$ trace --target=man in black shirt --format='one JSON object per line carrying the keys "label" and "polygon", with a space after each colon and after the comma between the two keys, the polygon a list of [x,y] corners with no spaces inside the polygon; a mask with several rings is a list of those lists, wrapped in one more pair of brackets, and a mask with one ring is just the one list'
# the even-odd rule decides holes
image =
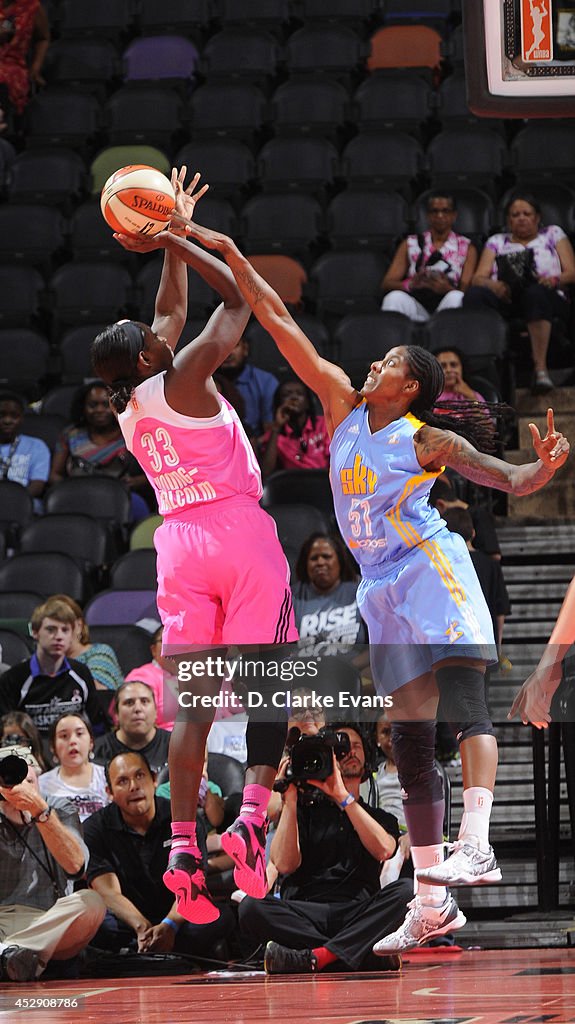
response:
{"label": "man in black shirt", "polygon": [[116,691],[114,697],[114,705],[118,721],[118,730],[102,735],[95,743],[95,759],[97,763],[105,765],[116,755],[123,752],[138,751],[144,755],[154,773],[159,772],[168,762],[168,752],[170,732],[156,727],[157,711],[153,690],[145,683],[137,681],[124,682]]}
{"label": "man in black shirt", "polygon": [[[140,751],[117,754],[107,767],[108,788],[113,802],[90,816],[84,823],[84,838],[90,853],[87,875],[89,885],[104,899],[108,912],[104,922],[92,944],[112,951],[132,944],[137,945],[137,952],[167,953],[174,951],[206,956],[213,945],[232,931],[234,924],[232,911],[224,906],[217,921],[203,925],[190,924],[178,913],[173,896],[163,884],[162,877],[167,867],[171,834],[170,801],[155,795],[154,776],[146,759]],[[204,827],[198,822],[198,837],[205,863],[206,858]]]}
{"label": "man in black shirt", "polygon": [[[339,762],[333,757],[333,773],[325,780],[310,783],[320,791],[315,799],[290,784],[283,795],[283,809],[271,847],[271,859],[284,879],[279,900],[269,895],[262,900],[245,897],[239,906],[240,928],[253,940],[267,943],[264,962],[267,973],[301,973],[319,971],[338,960],[351,969],[398,969],[399,957],[376,958],[370,954],[375,941],[396,928],[404,918],[406,905],[412,896],[412,884],[400,879],[381,890],[379,880],[382,862],[394,855],[399,834],[397,819],[386,812],[366,806],[360,795],[360,786],[367,773],[364,741],[358,726],[337,726],[338,731],[348,733],[351,751]],[[280,776],[284,776],[287,764],[285,760],[280,767]]]}
{"label": "man in black shirt", "polygon": [[83,712],[89,719],[95,732],[105,729],[105,717],[98,699],[91,671],[84,664],[66,657],[72,642],[75,615],[71,608],[57,598],[51,598],[35,609],[31,619],[31,630],[37,647],[32,658],[14,666],[2,675],[0,681],[0,715],[15,710],[27,711],[43,738],[47,738],[52,725],[62,714]]}

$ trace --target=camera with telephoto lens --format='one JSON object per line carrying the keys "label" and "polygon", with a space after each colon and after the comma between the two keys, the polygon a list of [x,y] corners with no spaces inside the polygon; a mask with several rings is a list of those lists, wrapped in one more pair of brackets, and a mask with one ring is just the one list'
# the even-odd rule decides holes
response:
{"label": "camera with telephoto lens", "polygon": [[272,789],[277,792],[285,792],[290,783],[303,788],[309,779],[324,781],[333,773],[333,754],[339,762],[350,753],[351,748],[349,736],[344,732],[328,730],[323,730],[321,734],[311,736],[299,734],[299,729],[295,728],[288,735],[287,745],[290,753],[290,760],[285,773],[285,777],[276,781]]}
{"label": "camera with telephoto lens", "polygon": [[24,781],[28,774],[29,763],[23,758],[15,754],[10,754],[0,760],[0,786],[8,788],[14,787]]}

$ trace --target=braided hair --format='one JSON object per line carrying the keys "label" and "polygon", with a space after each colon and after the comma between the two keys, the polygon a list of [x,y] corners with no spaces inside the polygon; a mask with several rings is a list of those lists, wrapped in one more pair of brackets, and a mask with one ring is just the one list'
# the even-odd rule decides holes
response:
{"label": "braided hair", "polygon": [[145,343],[145,325],[129,320],[124,320],[105,328],[94,340],[91,350],[92,362],[95,370],[105,383],[108,389],[111,404],[117,413],[122,413],[128,404],[135,388],[142,380],[137,371],[138,355]]}
{"label": "braided hair", "polygon": [[444,388],[444,375],[440,363],[432,353],[420,346],[410,345],[405,347],[407,364],[410,372],[419,384],[419,391],[409,410],[412,414],[429,426],[450,430],[468,440],[476,449],[486,452],[496,451],[497,432],[494,417],[511,412],[510,408],[503,403],[479,403],[475,401],[437,401]]}

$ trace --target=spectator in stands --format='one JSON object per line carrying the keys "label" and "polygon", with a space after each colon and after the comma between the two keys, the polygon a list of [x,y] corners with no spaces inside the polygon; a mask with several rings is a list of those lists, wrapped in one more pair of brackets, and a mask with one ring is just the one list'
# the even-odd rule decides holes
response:
{"label": "spectator in stands", "polygon": [[65,896],[69,881],[83,877],[88,859],[88,851],[83,841],[77,812],[68,800],[50,796],[46,800],[39,790],[40,765],[26,746],[0,748],[0,759],[12,754],[28,762],[28,774],[22,783],[9,787],[0,786],[0,970],[0,979],[19,982],[34,981],[43,973],[49,961],[66,961],[65,976],[78,975],[74,959],[88,944],[104,918],[105,906],[100,896],[85,889]]}
{"label": "spectator in stands", "polygon": [[273,424],[260,439],[260,445],[262,476],[265,478],[275,471],[282,469],[327,469],[329,465],[329,438],[326,427],[324,417],[316,414],[312,393],[302,381],[290,380],[279,385],[274,395],[273,404]]}
{"label": "spectator in stands", "polygon": [[139,681],[123,682],[114,695],[114,707],[118,723],[117,731],[107,733],[95,741],[95,760],[99,763],[105,765],[119,753],[138,752],[144,755],[155,774],[168,763],[169,732],[156,726],[156,707],[153,690],[145,683]]}
{"label": "spectator in stands", "polygon": [[358,609],[356,599],[358,580],[353,563],[339,537],[317,532],[310,535],[302,546],[295,567],[295,574],[298,582],[292,587],[292,594],[295,618],[300,638],[299,650],[305,653],[317,655],[324,653],[349,653],[356,644],[367,643],[366,628]]}
{"label": "spectator in stands", "polygon": [[150,647],[152,660],[131,670],[126,677],[126,682],[133,681],[140,681],[146,683],[153,692],[157,713],[156,725],[161,729],[171,731],[178,711],[177,696],[177,678],[174,674],[174,661],[161,655],[163,628],[160,626],[153,635]]}
{"label": "spectator in stands", "polygon": [[124,677],[113,648],[106,644],[90,642],[89,628],[83,617],[82,610],[75,600],[64,594],[57,594],[52,598],[67,603],[74,613],[75,620],[69,656],[90,668],[97,689],[104,690],[115,690],[121,683]]}
{"label": "spectator in stands", "polygon": [[510,614],[511,607],[500,563],[491,558],[483,551],[474,549],[475,532],[472,517],[468,509],[453,507],[445,515],[445,520],[450,531],[457,533],[462,536],[466,543],[492,618],[493,628],[500,659],[502,658],[502,640],[505,617]]}
{"label": "spectator in stands", "polygon": [[39,732],[31,718],[26,712],[18,711],[13,711],[5,714],[0,718],[0,747],[18,745],[28,747],[40,766],[43,773],[46,769],[46,765],[43,753],[42,742]]}
{"label": "spectator in stands", "polygon": [[[237,389],[244,402],[244,414],[239,413],[249,435],[253,437],[259,437],[270,426],[273,419],[273,399],[279,383],[274,375],[249,363],[249,342],[244,335],[219,368],[216,377],[224,377]],[[225,394],[231,404],[235,406],[233,399]]]}
{"label": "spectator in stands", "polygon": [[107,388],[103,382],[96,380],[81,387],[74,397],[71,414],[72,424],[65,428],[55,448],[50,475],[50,482],[55,483],[67,477],[100,474],[120,479],[130,492],[132,519],[137,521],[150,515],[150,508],[139,491],[146,489],[146,479],[134,457],[128,452],[119,425],[111,407]]}
{"label": "spectator in stands", "polygon": [[[444,388],[438,398],[437,402],[473,402],[486,404],[485,398],[465,381],[464,357],[461,351],[455,347],[451,346],[447,348],[436,350],[434,354],[438,360],[443,370],[445,381]],[[433,411],[442,411],[437,409]]]}
{"label": "spectator in stands", "polygon": [[[174,951],[207,957],[215,944],[230,933],[234,926],[231,910],[223,905],[218,920],[209,924],[197,925],[188,923],[177,911],[173,897],[163,884],[162,877],[167,867],[171,834],[170,801],[156,795],[154,774],[142,750],[115,754],[106,769],[111,803],[88,818],[84,827],[86,841],[90,854],[87,876],[90,887],[102,896],[108,911],[105,920],[93,944],[108,950],[118,950],[127,945],[136,945],[138,952],[170,953]],[[198,819],[198,841],[205,865],[206,859],[204,824]]]}
{"label": "spectator in stands", "polygon": [[[394,854],[399,833],[396,819],[384,811],[368,807],[360,797],[360,784],[366,773],[365,741],[358,725],[342,724],[336,727],[349,736],[351,751],[338,763],[334,756],[332,774],[324,781],[309,780],[317,790],[311,801],[292,783],[283,794],[283,808],[271,847],[271,859],[283,877],[280,900],[268,895],[262,901],[247,897],[239,904],[240,929],[252,940],[267,942],[264,961],[267,973],[315,973],[339,961],[349,969],[399,968],[399,957],[388,957],[382,963],[370,954],[375,939],[392,931],[403,918],[412,887],[409,881],[398,881],[382,890],[379,884],[380,865]],[[279,776],[284,777],[287,763],[285,758],[280,767]]]}
{"label": "spectator in stands", "polygon": [[110,799],[106,787],[105,771],[102,766],[93,763],[94,736],[91,724],[82,713],[63,714],[53,725],[50,731],[50,744],[57,766],[42,775],[39,781],[40,791],[44,797],[64,797],[74,805],[81,822],[96,811],[107,805]]}
{"label": "spectator in stands", "polygon": [[536,669],[530,675],[517,694],[507,717],[511,719],[518,713],[524,725],[530,723],[538,728],[547,728],[551,720],[550,710],[552,698],[561,681],[563,660],[575,640],[575,577],[569,585],[550,638],[542,654]]}
{"label": "spectator in stands", "polygon": [[22,115],[29,98],[30,86],[41,86],[45,84],[41,71],[50,41],[50,28],[45,9],[39,0],[13,0],[3,3],[0,15],[0,133],[9,128],[9,119],[12,112],[18,115]]}
{"label": "spectator in stands", "polygon": [[48,446],[41,439],[22,434],[22,428],[26,401],[18,394],[7,390],[0,390],[0,479],[8,479],[20,484],[27,489],[34,501],[36,511],[41,511],[40,499],[45,489],[50,473],[50,452]]}
{"label": "spectator in stands", "polygon": [[482,252],[472,285],[465,297],[464,308],[472,310],[491,308],[507,316],[521,317],[527,323],[534,373],[533,393],[546,393],[554,387],[547,368],[547,354],[554,317],[567,321],[569,309],[565,288],[575,282],[575,253],[563,229],[556,225],[542,227],[540,206],[534,196],[527,192],[514,191],[505,206],[507,230],[489,237]]}
{"label": "spectator in stands", "polygon": [[105,717],[99,703],[93,678],[87,667],[68,657],[76,617],[67,603],[51,598],[34,609],[31,620],[31,632],[37,645],[33,657],[14,666],[0,677],[0,714],[15,710],[26,710],[43,738],[47,738],[51,725],[65,712],[85,712],[95,730],[102,731],[105,727]]}
{"label": "spectator in stands", "polygon": [[411,234],[400,243],[382,283],[385,294],[382,305],[382,310],[399,312],[418,322],[426,321],[433,312],[461,306],[463,295],[470,283],[477,264],[477,250],[467,237],[456,233],[453,229],[457,216],[456,201],[454,195],[444,192],[432,192],[428,197],[426,210],[429,228],[424,234]]}

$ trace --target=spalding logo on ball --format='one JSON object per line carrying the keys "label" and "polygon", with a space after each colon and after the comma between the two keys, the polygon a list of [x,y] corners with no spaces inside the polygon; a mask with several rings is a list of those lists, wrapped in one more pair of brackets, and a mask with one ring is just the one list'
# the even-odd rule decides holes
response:
{"label": "spalding logo on ball", "polygon": [[160,171],[152,167],[144,165],[130,165],[119,169],[110,176],[103,187],[101,195],[101,210],[108,225],[116,232],[124,234],[153,236],[167,227],[175,207],[175,194],[170,180]]}

